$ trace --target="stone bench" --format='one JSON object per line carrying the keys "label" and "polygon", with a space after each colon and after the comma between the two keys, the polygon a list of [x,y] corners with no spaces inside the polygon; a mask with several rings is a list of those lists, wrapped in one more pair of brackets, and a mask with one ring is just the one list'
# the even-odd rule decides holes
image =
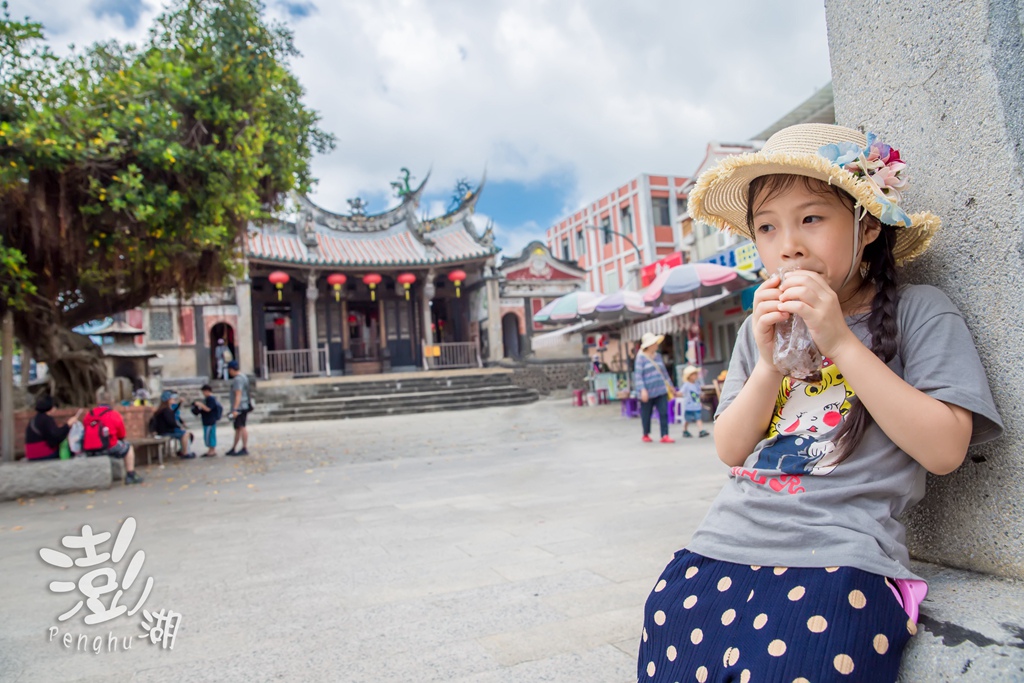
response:
{"label": "stone bench", "polygon": [[[113,474],[112,459],[108,457],[80,457],[67,460],[49,460],[40,462],[24,461],[0,464],[0,501],[13,500],[24,497],[34,497],[60,494],[91,489],[106,489],[111,487],[114,478]],[[121,476],[123,480],[123,462]]]}
{"label": "stone bench", "polygon": [[899,681],[903,683],[978,682],[1024,681],[1024,582],[984,575],[915,561],[912,569],[929,582],[929,594],[922,605],[917,634],[910,642],[905,652]]}

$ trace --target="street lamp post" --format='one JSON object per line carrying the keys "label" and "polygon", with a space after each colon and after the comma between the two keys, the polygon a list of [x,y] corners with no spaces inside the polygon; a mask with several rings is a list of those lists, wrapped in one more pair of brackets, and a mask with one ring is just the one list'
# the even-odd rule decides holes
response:
{"label": "street lamp post", "polygon": [[643,259],[642,254],[637,244],[629,236],[625,234],[607,227],[600,226],[589,224],[584,224],[586,229],[610,233],[621,237],[631,245],[635,251],[637,256],[637,265],[634,275],[639,281],[639,276],[643,263]]}

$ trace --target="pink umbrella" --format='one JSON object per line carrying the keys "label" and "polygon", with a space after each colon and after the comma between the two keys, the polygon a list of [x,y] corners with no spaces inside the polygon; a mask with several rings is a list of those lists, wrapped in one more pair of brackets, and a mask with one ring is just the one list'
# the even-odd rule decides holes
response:
{"label": "pink umbrella", "polygon": [[595,301],[580,306],[580,316],[587,319],[606,321],[626,321],[649,315],[653,310],[651,306],[646,305],[640,292],[628,290],[621,290]]}
{"label": "pink umbrella", "polygon": [[648,304],[665,304],[670,305],[684,301],[739,291],[756,284],[759,280],[755,274],[716,264],[704,263],[688,263],[662,271],[643,292],[643,301]]}

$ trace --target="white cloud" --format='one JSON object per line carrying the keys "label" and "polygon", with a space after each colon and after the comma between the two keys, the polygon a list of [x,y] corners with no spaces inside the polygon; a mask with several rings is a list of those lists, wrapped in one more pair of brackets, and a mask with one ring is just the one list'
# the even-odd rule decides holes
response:
{"label": "white cloud", "polygon": [[[641,172],[689,174],[701,160],[707,141],[744,139],[769,125],[827,82],[829,71],[824,11],[820,0],[723,0],[713,3],[661,2],[625,3],[615,0],[524,0],[514,3],[470,3],[454,0],[316,0],[308,17],[290,17],[282,3],[268,3],[273,16],[290,22],[303,57],[292,66],[308,91],[307,102],[323,115],[323,127],[339,137],[336,152],[314,161],[314,173],[321,179],[314,198],[330,210],[346,211],[345,198],[390,193],[388,184],[404,165],[420,178],[433,166],[431,189],[447,191],[459,177],[478,178],[486,164],[489,179],[534,182],[547,176],[569,174],[577,183],[567,207],[595,198]],[[13,0],[12,15],[30,14],[46,23],[53,43],[112,38],[142,40],[159,4],[151,0],[133,30],[116,16],[95,17],[87,3],[74,0]],[[504,227],[511,234],[528,226]]]}

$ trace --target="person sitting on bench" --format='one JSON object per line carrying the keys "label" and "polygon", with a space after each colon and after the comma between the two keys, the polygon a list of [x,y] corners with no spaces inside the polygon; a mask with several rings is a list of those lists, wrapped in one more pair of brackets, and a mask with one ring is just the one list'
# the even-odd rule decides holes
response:
{"label": "person sitting on bench", "polygon": [[166,389],[161,395],[161,401],[152,421],[153,431],[156,435],[178,439],[180,443],[180,450],[177,457],[184,458],[192,458],[197,457],[190,450],[192,434],[186,430],[184,424],[176,414],[175,406],[180,400],[176,393]]}

